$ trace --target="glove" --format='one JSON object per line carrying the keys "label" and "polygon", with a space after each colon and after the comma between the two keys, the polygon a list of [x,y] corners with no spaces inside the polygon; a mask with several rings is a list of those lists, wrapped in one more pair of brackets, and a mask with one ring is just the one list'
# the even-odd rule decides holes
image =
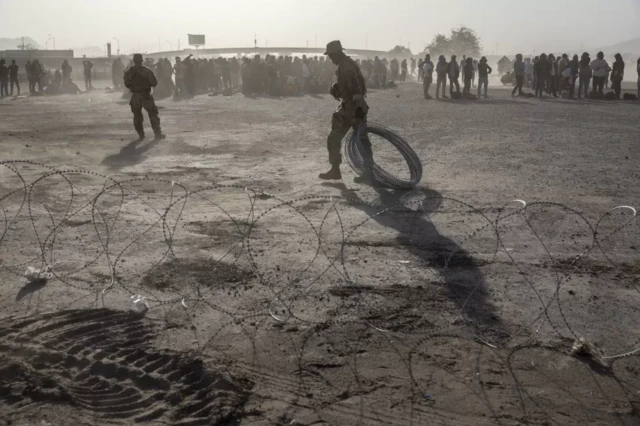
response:
{"label": "glove", "polygon": [[330,90],[330,94],[336,99],[339,100],[340,98],[339,90],[338,85],[337,83],[333,83]]}

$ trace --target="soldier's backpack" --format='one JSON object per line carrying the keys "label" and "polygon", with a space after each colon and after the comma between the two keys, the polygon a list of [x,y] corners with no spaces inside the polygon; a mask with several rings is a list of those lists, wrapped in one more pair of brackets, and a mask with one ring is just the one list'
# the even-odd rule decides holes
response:
{"label": "soldier's backpack", "polygon": [[462,94],[459,92],[455,92],[451,93],[451,98],[454,99],[460,99],[462,98]]}
{"label": "soldier's backpack", "polygon": [[605,94],[604,97],[605,100],[617,100],[618,98],[615,92],[609,92]]}
{"label": "soldier's backpack", "polygon": [[634,94],[629,93],[625,93],[623,96],[623,99],[626,100],[638,100],[638,97]]}

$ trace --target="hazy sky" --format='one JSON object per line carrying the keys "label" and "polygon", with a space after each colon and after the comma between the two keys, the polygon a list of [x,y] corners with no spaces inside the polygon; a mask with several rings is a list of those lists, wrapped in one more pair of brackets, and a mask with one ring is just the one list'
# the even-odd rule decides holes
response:
{"label": "hazy sky", "polygon": [[341,39],[344,46],[388,50],[397,44],[409,45],[414,52],[422,50],[425,44],[438,32],[448,33],[453,26],[466,25],[476,30],[481,37],[486,53],[507,53],[541,51],[572,51],[609,45],[640,36],[640,0],[397,0],[393,1],[365,0],[226,0],[0,0],[0,37],[30,36],[43,46],[50,33],[55,37],[57,49],[88,46],[102,46],[110,40],[116,48],[114,37],[119,39],[122,52],[128,53],[133,50],[154,51],[176,48],[180,39],[182,49],[187,46],[187,33],[207,35],[207,47],[251,46],[256,32],[259,46],[306,46],[323,45],[331,39]]}

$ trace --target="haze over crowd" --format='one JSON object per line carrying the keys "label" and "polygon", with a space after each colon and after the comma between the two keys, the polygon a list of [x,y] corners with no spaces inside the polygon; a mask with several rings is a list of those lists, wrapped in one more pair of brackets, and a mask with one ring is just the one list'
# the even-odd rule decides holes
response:
{"label": "haze over crowd", "polygon": [[297,46],[322,47],[328,40],[341,39],[345,47],[388,50],[397,45],[409,46],[414,52],[420,52],[437,33],[447,34],[451,28],[464,25],[474,28],[481,37],[485,52],[502,54],[551,50],[577,51],[600,48],[638,37],[637,29],[640,23],[640,0],[541,0],[526,3],[509,0],[453,0],[445,2],[430,0],[404,0],[394,3],[380,1],[286,0],[225,2],[196,0],[169,1],[85,0],[0,0],[0,12],[5,18],[0,29],[0,37],[30,36],[43,47],[50,34],[56,39],[56,49],[66,49],[81,46],[103,46],[115,38],[119,40],[122,53],[144,52],[177,49],[179,39],[181,48],[187,48],[187,33],[207,35],[207,47],[230,47],[253,46],[255,33],[258,46]]}

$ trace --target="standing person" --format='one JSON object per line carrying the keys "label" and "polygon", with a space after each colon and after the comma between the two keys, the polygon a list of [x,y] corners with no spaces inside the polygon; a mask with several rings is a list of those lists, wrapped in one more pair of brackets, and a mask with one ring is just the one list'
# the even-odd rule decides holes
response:
{"label": "standing person", "polygon": [[517,90],[518,95],[522,95],[522,90],[524,83],[526,70],[526,66],[524,62],[523,63],[523,58],[522,54],[517,54],[515,62],[513,64],[513,69],[516,81],[515,86],[511,94],[513,96],[515,96]]}
{"label": "standing person", "polygon": [[251,94],[250,67],[250,59],[246,57],[242,58],[241,73],[242,87],[241,92],[246,96]]}
{"label": "standing person", "polygon": [[418,82],[420,82],[423,80],[424,74],[424,62],[421,58],[418,63],[418,74],[417,79],[418,77]]}
{"label": "standing person", "polygon": [[157,86],[157,80],[152,70],[143,65],[143,58],[141,54],[134,54],[133,58],[134,66],[129,68],[125,73],[124,78],[124,84],[132,93],[130,104],[134,117],[134,127],[142,141],[145,137],[143,122],[144,118],[142,112],[143,107],[147,111],[156,139],[162,139],[165,137],[162,133],[160,125],[160,119],[158,115],[158,109],[151,94],[151,89]]}
{"label": "standing person", "polygon": [[[484,85],[484,97],[487,98],[488,84],[488,75],[492,73],[492,69],[487,62],[487,58],[483,56],[480,60],[478,67],[478,89],[477,96],[480,97],[482,88]],[[516,88],[513,93],[514,93],[518,86],[516,82]],[[522,87],[520,83],[520,89]]]}
{"label": "standing person", "polygon": [[411,75],[415,75],[416,66],[416,62],[415,58],[411,58]]}
{"label": "standing person", "polygon": [[311,85],[312,75],[308,59],[305,57],[303,57],[302,69],[303,79],[303,93],[311,93]]}
{"label": "standing person", "polygon": [[440,55],[436,69],[437,80],[436,93],[436,98],[439,99],[440,88],[442,87],[442,98],[447,99],[446,94],[447,76],[448,64],[444,55]]}
{"label": "standing person", "polygon": [[464,74],[464,84],[463,95],[466,99],[470,96],[470,92],[472,84],[473,66],[473,59],[470,57],[466,59],[463,67],[464,71],[463,76]]}
{"label": "standing person", "polygon": [[581,94],[584,93],[585,99],[589,98],[589,87],[593,71],[590,65],[591,61],[588,53],[584,52],[582,56],[582,59],[580,60],[579,71],[580,80],[578,92],[578,99],[582,98]]}
{"label": "standing person", "polygon": [[64,60],[62,66],[61,65],[63,82],[72,80],[71,75],[72,71],[72,67],[70,65],[67,60]]}
{"label": "standing person", "polygon": [[447,69],[447,73],[449,78],[450,84],[450,96],[453,97],[453,86],[456,85],[456,92],[459,96],[460,92],[460,86],[458,81],[460,74],[460,67],[456,60],[456,55],[452,55],[451,60],[448,64]]}
{"label": "standing person", "polygon": [[[33,87],[34,93],[42,93],[42,84],[41,80],[44,70],[40,62],[36,59],[31,63],[31,67],[33,78]],[[36,92],[35,88],[36,84],[38,86],[38,90]]]}
{"label": "standing person", "polygon": [[221,69],[223,84],[226,91],[231,90],[233,86],[231,76],[231,65],[229,61],[225,58],[222,58],[221,63]]}
{"label": "standing person", "polygon": [[531,58],[526,58],[524,62],[525,64],[525,71],[526,81],[525,83],[528,88],[533,88],[533,82],[534,66],[531,60]]}
{"label": "standing person", "polygon": [[603,92],[607,74],[612,70],[604,58],[603,52],[597,52],[597,58],[593,60],[590,64],[592,70],[593,82],[593,91],[597,92],[602,96]]}
{"label": "standing person", "polygon": [[425,99],[433,99],[429,94],[429,89],[432,83],[433,79],[434,64],[432,63],[429,53],[425,57],[423,64],[423,91]]}
{"label": "standing person", "polygon": [[473,67],[472,82],[472,86],[475,87],[475,82],[476,76],[478,73],[478,69],[479,65],[478,60],[473,59]]}
{"label": "standing person", "polygon": [[5,59],[0,59],[0,97],[9,96],[8,84],[9,78],[9,68],[5,65],[6,63]]}
{"label": "standing person", "polygon": [[401,63],[401,81],[405,83],[406,79],[408,72],[408,66],[407,61],[408,60],[404,59],[403,60]]}
{"label": "standing person", "polygon": [[180,57],[175,57],[175,63],[173,69],[175,77],[175,81],[174,96],[177,97],[184,96],[186,93],[184,82],[184,78],[185,66],[182,62]]}
{"label": "standing person", "polygon": [[34,81],[31,68],[31,61],[27,60],[25,64],[25,71],[27,75],[30,95],[31,94],[33,94],[35,90],[34,87]]}
{"label": "standing person", "polygon": [[549,78],[551,69],[551,65],[547,58],[546,54],[542,53],[534,66],[534,72],[536,76],[536,82],[535,97],[542,97],[546,86],[547,79]]}
{"label": "standing person", "polygon": [[637,72],[638,76],[637,89],[637,97],[640,101],[640,57],[637,61]]}
{"label": "standing person", "polygon": [[570,71],[569,90],[569,98],[573,99],[574,98],[576,82],[578,78],[580,69],[580,63],[578,55],[574,55],[572,59],[568,64],[568,67]]}
{"label": "standing person", "polygon": [[[342,161],[341,150],[341,141],[351,128],[357,129],[366,126],[368,106],[365,100],[366,92],[366,85],[361,72],[355,61],[345,54],[340,41],[336,40],[328,43],[325,53],[337,67],[336,72],[337,82],[332,85],[331,93],[336,99],[341,100],[341,104],[337,111],[333,113],[332,122],[332,128],[327,140],[327,145],[331,167],[330,171],[320,174],[319,178],[325,180],[337,180],[341,179],[340,165]],[[365,130],[360,135],[360,139],[364,164],[364,174],[353,179],[357,183],[363,183],[368,182],[375,185],[375,180],[373,174],[373,158],[370,141]]]}
{"label": "standing person", "polygon": [[465,81],[465,71],[466,59],[467,59],[466,55],[463,55],[459,65],[460,69],[460,76],[463,82]]}
{"label": "standing person", "polygon": [[236,57],[233,57],[230,62],[231,81],[233,89],[238,89],[240,86],[240,65]]}
{"label": "standing person", "polygon": [[558,68],[554,54],[549,54],[549,60],[550,74],[548,80],[547,86],[548,88],[547,93],[554,96],[554,97],[558,97],[557,93],[558,75]]}
{"label": "standing person", "polygon": [[195,60],[192,60],[192,55],[190,55],[180,62],[184,66],[183,71],[183,87],[185,88],[185,92],[189,97],[194,97],[196,93],[196,77]]}
{"label": "standing person", "polygon": [[539,56],[535,56],[532,61],[533,65],[533,74],[532,85],[534,90],[536,90],[538,86],[537,73],[536,65],[540,58]]}
{"label": "standing person", "polygon": [[395,57],[390,63],[391,75],[391,80],[394,81],[398,78],[399,72],[399,65],[398,61]]}
{"label": "standing person", "polygon": [[14,83],[17,87],[17,96],[21,95],[20,94],[20,87],[18,78],[18,74],[19,66],[17,65],[15,60],[12,60],[11,65],[7,68],[9,68],[10,88],[10,94],[13,95],[13,93]]}
{"label": "standing person", "polygon": [[616,96],[619,100],[621,93],[621,84],[624,78],[624,74],[625,64],[622,57],[620,53],[615,54],[615,62],[613,63],[611,75],[612,88],[616,94]]}
{"label": "standing person", "polygon": [[89,61],[83,61],[84,73],[84,78],[86,91],[91,91],[89,90],[93,89],[92,82],[92,77],[91,72],[94,65]]}
{"label": "standing person", "polygon": [[123,76],[124,65],[122,62],[121,58],[118,57],[113,61],[112,66],[112,82],[115,90],[118,90],[120,88]]}
{"label": "standing person", "polygon": [[562,54],[562,60],[561,58],[558,62],[558,88],[560,92],[560,96],[562,96],[562,88],[560,84],[560,83],[564,77],[564,70],[566,70],[569,65],[569,56],[565,53]]}

